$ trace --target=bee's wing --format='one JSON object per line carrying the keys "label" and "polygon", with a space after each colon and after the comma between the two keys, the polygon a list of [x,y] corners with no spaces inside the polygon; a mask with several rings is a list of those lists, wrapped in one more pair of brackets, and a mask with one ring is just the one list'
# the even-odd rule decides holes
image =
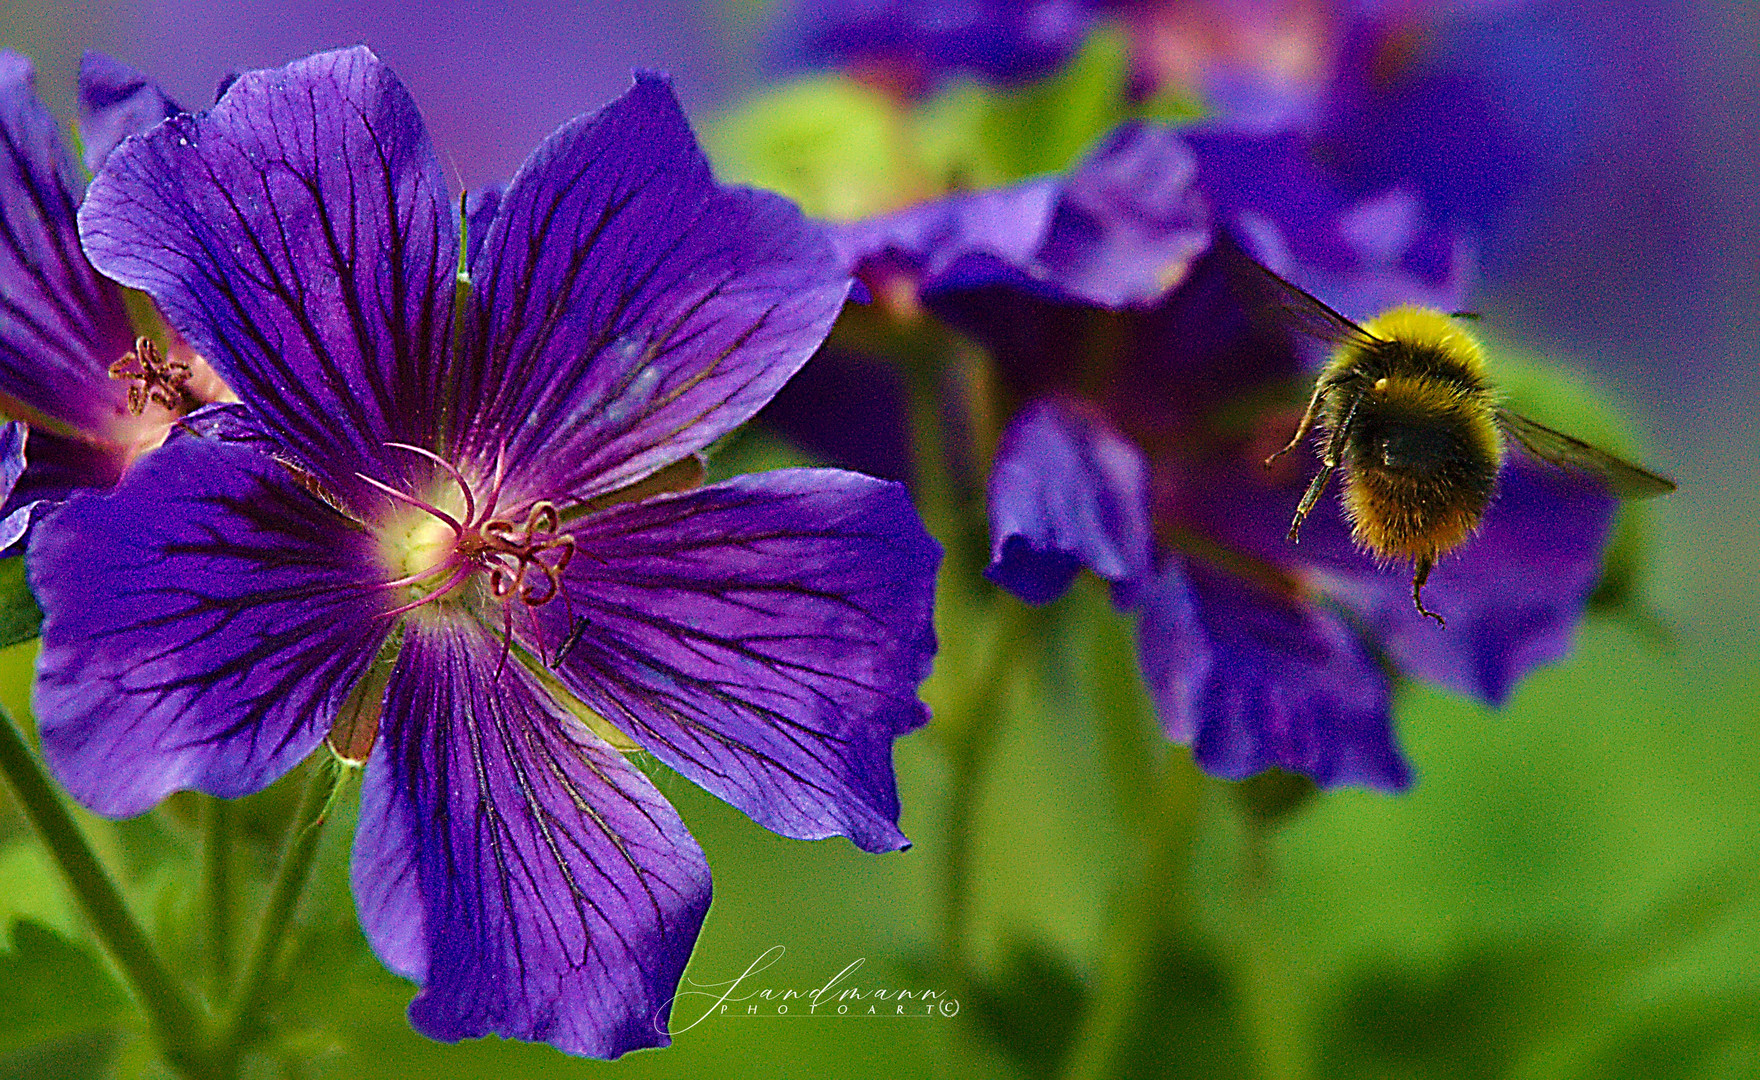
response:
{"label": "bee's wing", "polygon": [[1589,444],[1505,409],[1499,409],[1497,415],[1500,426],[1529,453],[1544,461],[1594,476],[1614,494],[1625,498],[1646,497],[1673,492],[1676,487],[1674,482],[1625,461]]}
{"label": "bee's wing", "polygon": [[1231,268],[1238,288],[1251,307],[1292,330],[1331,345],[1355,344],[1364,346],[1378,340],[1353,321],[1310,293],[1267,268],[1249,255],[1230,237],[1220,235],[1216,247],[1231,249],[1228,264]]}

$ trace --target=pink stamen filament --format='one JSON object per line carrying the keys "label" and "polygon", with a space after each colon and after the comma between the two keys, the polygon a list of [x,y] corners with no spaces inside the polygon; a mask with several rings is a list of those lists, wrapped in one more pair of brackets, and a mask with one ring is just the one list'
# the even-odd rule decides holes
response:
{"label": "pink stamen filament", "polygon": [[460,564],[450,578],[442,585],[430,593],[405,605],[381,614],[386,618],[392,618],[442,598],[469,578],[476,568],[467,562]]}
{"label": "pink stamen filament", "polygon": [[[448,526],[454,533],[452,550],[443,560],[421,571],[380,584],[383,589],[413,586],[445,574],[445,581],[421,597],[383,614],[390,619],[442,598],[464,584],[477,570],[487,570],[490,595],[504,603],[517,596],[537,623],[534,609],[562,595],[561,580],[574,554],[574,536],[555,533],[561,526],[560,512],[548,500],[531,504],[523,524],[517,527],[511,520],[493,517],[506,477],[505,450],[498,452],[490,490],[479,515],[477,497],[460,470],[435,453],[411,444],[385,443],[391,447],[415,453],[438,465],[459,487],[466,506],[463,522],[428,502],[361,473],[355,475],[391,499],[427,513]],[[538,578],[529,574],[534,566],[540,571]],[[507,609],[508,627],[513,613]],[[555,553],[548,562],[544,556]]]}
{"label": "pink stamen filament", "polygon": [[388,497],[422,510],[445,523],[462,536],[466,527],[448,513],[416,497],[400,491],[371,477],[357,471],[355,475]]}
{"label": "pink stamen filament", "polygon": [[[473,521],[476,509],[473,492],[460,471],[452,464],[433,452],[419,446],[397,442],[386,442],[387,447],[406,450],[423,457],[440,466],[459,487],[465,500],[465,521]],[[499,494],[499,481],[497,481],[490,503],[491,512],[496,498]]]}

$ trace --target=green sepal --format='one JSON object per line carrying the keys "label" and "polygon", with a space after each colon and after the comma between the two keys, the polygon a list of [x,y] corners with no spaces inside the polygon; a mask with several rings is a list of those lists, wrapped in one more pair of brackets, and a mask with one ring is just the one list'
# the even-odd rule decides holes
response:
{"label": "green sepal", "polygon": [[0,649],[9,646],[39,637],[43,616],[26,579],[24,559],[21,555],[0,559]]}

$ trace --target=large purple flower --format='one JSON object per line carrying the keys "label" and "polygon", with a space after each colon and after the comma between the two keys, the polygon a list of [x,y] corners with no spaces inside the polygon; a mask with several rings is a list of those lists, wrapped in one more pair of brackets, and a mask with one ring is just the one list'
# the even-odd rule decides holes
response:
{"label": "large purple flower", "polygon": [[422,984],[410,1017],[422,1032],[447,1040],[495,1032],[602,1057],[668,1041],[665,1012],[709,902],[709,868],[679,818],[625,753],[643,750],[787,837],[847,836],[869,852],[902,848],[890,745],[927,718],[915,693],[934,652],[929,610],[938,553],[899,486],[836,470],[786,470],[700,487],[697,452],[762,406],[824,337],[849,284],[821,233],[779,197],[716,186],[666,81],[649,75],[604,112],[569,123],[535,151],[501,197],[477,200],[469,224],[489,223],[460,271],[458,228],[440,164],[408,93],[369,51],[355,48],[241,76],[209,113],[180,117],[117,149],[94,184],[79,218],[88,252],[108,275],[147,292],[236,389],[243,404],[176,437],[136,466],[112,495],[75,497],[32,542],[30,573],[47,614],[36,698],[47,758],[76,797],[105,815],[135,814],[179,787],[233,797],[260,789],[325,741],[366,768],[352,876],[362,927],[386,965]]}
{"label": "large purple flower", "polygon": [[1294,546],[1286,538],[1292,512],[1316,464],[1305,453],[1287,456],[1270,472],[1261,464],[1293,431],[1316,358],[1253,298],[1253,270],[1241,246],[1359,318],[1400,300],[1457,308],[1464,294],[1468,249],[1428,223],[1415,196],[1397,187],[1359,199],[1346,196],[1308,158],[1302,137],[1126,125],[1067,178],[935,203],[843,230],[839,241],[866,276],[883,275],[892,291],[909,268],[923,305],[985,346],[996,361],[1008,414],[989,480],[993,580],[1032,603],[1060,596],[1083,566],[1112,582],[1117,602],[1138,614],[1142,669],[1169,737],[1192,745],[1199,764],[1234,779],[1274,766],[1308,775],[1324,786],[1352,784],[1399,791],[1412,777],[1390,731],[1389,666],[1490,702],[1501,702],[1525,672],[1562,654],[1597,576],[1612,501],[1592,487],[1512,454],[1479,536],[1439,564],[1427,594],[1450,621],[1443,631],[1412,610],[1408,569],[1380,566],[1354,547],[1336,500],[1323,500]]}
{"label": "large purple flower", "polygon": [[[145,345],[140,345],[121,289],[95,272],[80,249],[76,217],[83,186],[52,117],[36,98],[31,62],[13,53],[0,53],[0,348],[0,413],[29,422],[28,467],[4,510],[8,523],[0,529],[0,550],[21,537],[39,499],[61,499],[75,489],[111,486],[137,455],[161,442],[174,419],[199,403],[221,396],[225,389],[180,340],[154,341],[148,325]],[[94,169],[123,138],[146,130],[179,110],[141,75],[105,55],[87,54],[80,70],[81,124],[86,160]]]}

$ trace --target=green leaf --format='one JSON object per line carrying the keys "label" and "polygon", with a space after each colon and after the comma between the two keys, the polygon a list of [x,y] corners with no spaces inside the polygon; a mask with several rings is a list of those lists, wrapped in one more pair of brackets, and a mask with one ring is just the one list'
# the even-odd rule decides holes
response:
{"label": "green leaf", "polygon": [[43,616],[26,581],[23,557],[0,558],[0,649],[39,636]]}
{"label": "green leaf", "polygon": [[74,935],[77,916],[63,879],[52,858],[34,836],[19,837],[0,850],[0,927],[20,920],[31,920],[65,936]]}
{"label": "green leaf", "polygon": [[991,976],[974,975],[967,993],[971,1023],[1028,1077],[1055,1077],[1091,995],[1074,964],[1058,948],[1030,938],[1010,934],[1003,942]]}
{"label": "green leaf", "polygon": [[952,189],[995,187],[1031,176],[1066,170],[1114,126],[1134,112],[1128,100],[1128,55],[1123,36],[1109,30],[1092,34],[1077,55],[1058,73],[1040,82],[1018,89],[998,89],[969,82],[958,83],[924,106],[916,121],[917,145],[927,171]]}
{"label": "green leaf", "polygon": [[127,998],[93,953],[33,921],[23,920],[12,924],[12,950],[0,954],[0,1052],[7,1052],[78,1034],[120,1026],[131,1021],[135,1014]]}
{"label": "green leaf", "polygon": [[722,182],[741,183],[782,193],[796,201],[809,215],[849,221],[895,208],[913,185],[904,165],[912,158],[902,143],[905,130],[898,104],[880,92],[840,76],[827,76],[796,82],[758,95],[704,129],[703,141]]}

